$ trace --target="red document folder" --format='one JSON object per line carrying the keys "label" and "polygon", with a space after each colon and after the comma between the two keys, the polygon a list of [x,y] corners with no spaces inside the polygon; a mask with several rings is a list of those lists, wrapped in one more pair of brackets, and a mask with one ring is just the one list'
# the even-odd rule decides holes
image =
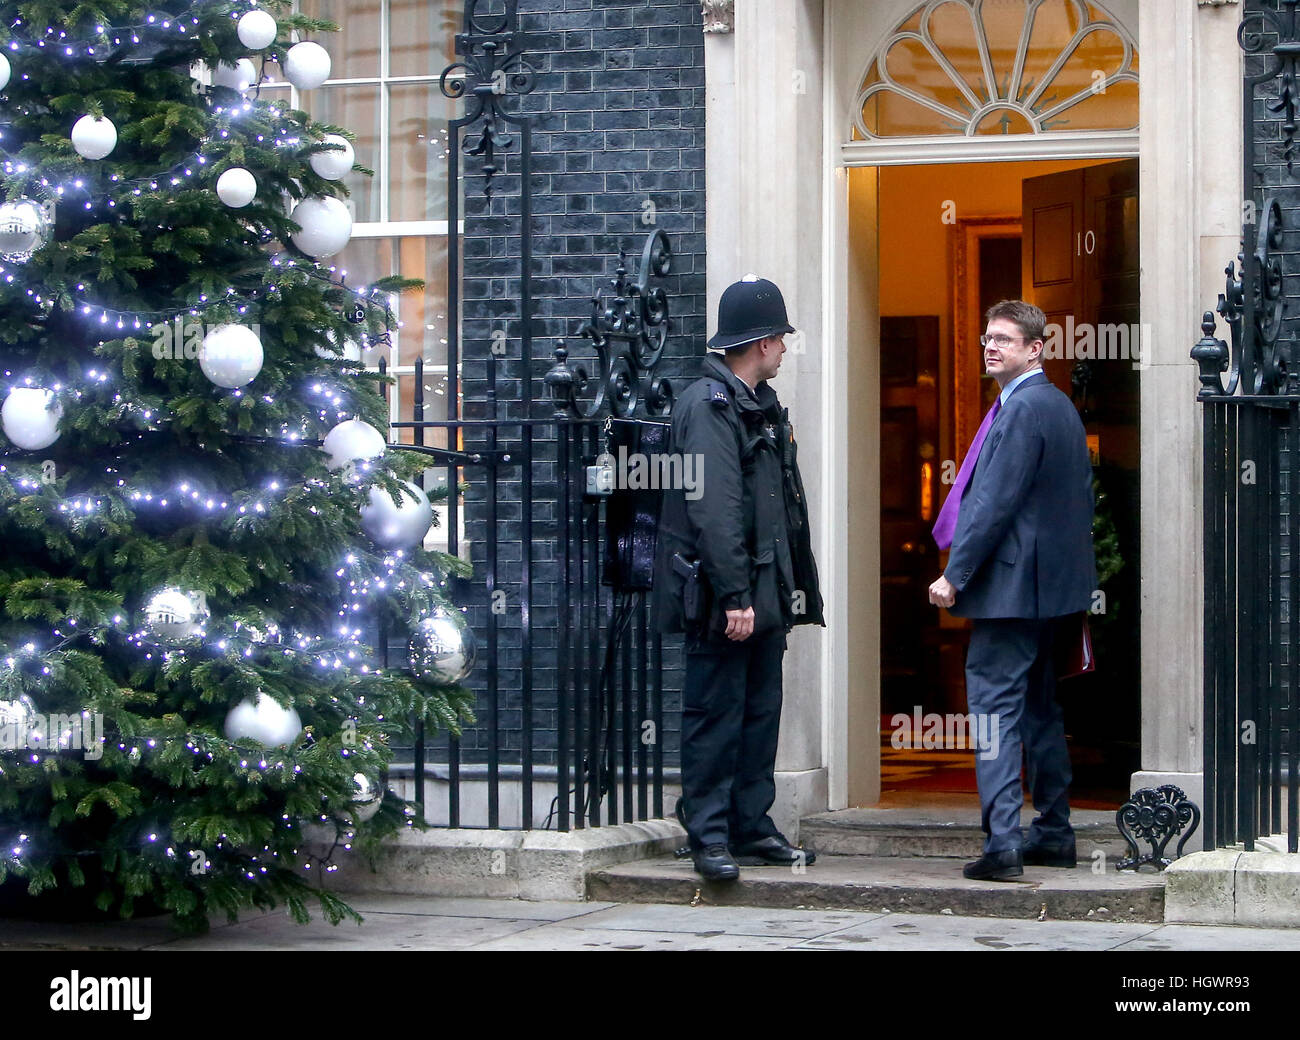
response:
{"label": "red document folder", "polygon": [[1090,630],[1086,612],[1065,617],[1059,624],[1054,647],[1057,679],[1065,679],[1089,673],[1095,671],[1095,660]]}

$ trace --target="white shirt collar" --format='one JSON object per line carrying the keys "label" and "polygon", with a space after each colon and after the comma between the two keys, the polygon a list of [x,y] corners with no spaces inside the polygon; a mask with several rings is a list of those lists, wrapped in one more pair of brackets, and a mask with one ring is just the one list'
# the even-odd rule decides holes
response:
{"label": "white shirt collar", "polygon": [[1000,398],[1001,406],[1005,406],[1009,397],[1019,385],[1030,377],[1044,371],[1039,367],[1028,370],[1014,379],[1003,388],[1000,393]]}

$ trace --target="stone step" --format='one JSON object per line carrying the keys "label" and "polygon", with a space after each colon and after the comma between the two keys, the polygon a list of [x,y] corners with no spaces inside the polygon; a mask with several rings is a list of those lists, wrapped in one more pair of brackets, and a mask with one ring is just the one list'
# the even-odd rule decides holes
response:
{"label": "stone step", "polygon": [[822,857],[798,874],[789,867],[742,867],[740,880],[732,882],[704,882],[694,871],[689,858],[659,857],[593,870],[587,877],[587,899],[625,903],[681,903],[785,908],[850,909],[1018,919],[1163,922],[1164,882],[1163,874],[1119,872],[1110,867],[1099,875],[1086,865],[1071,870],[1028,866],[1022,879],[1012,882],[970,881],[961,876],[960,864],[951,858],[877,857],[837,855]]}
{"label": "stone step", "polygon": [[[800,821],[799,843],[823,856],[934,857],[972,860],[982,853],[983,839],[978,808],[910,808],[890,809],[845,809],[809,815]],[[1111,868],[1128,850],[1115,824],[1115,812],[1094,810],[1073,810],[1070,818],[1075,831],[1079,863],[1091,865],[1098,850],[1105,855],[1104,867]],[[1026,834],[1034,813],[1029,809],[1022,814],[1022,825]]]}

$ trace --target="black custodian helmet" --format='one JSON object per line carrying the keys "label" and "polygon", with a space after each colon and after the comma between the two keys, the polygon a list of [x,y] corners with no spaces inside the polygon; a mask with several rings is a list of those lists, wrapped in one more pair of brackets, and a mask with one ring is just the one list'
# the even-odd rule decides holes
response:
{"label": "black custodian helmet", "polygon": [[710,349],[725,350],[745,345],[768,337],[795,332],[794,328],[789,324],[784,299],[778,287],[772,281],[750,274],[729,286],[723,293],[719,301],[717,333],[706,344]]}

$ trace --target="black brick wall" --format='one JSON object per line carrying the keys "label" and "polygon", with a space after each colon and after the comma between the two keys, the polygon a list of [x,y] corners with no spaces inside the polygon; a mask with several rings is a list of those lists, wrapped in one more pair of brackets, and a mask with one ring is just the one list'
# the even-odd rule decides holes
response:
{"label": "black brick wall", "polygon": [[[524,402],[520,336],[520,135],[499,161],[491,198],[485,198],[479,160],[466,156],[462,348],[463,399],[466,418],[488,418],[488,364],[497,364],[497,406],[501,417],[551,417],[543,380],[558,338],[565,338],[574,364],[591,359],[574,333],[591,314],[591,297],[606,292],[624,248],[634,277],[645,237],[654,226],[667,231],[674,253],[673,271],[661,283],[670,298],[672,332],[660,371],[680,387],[695,375],[705,336],[704,61],[700,6],[697,0],[519,0],[520,29],[529,34],[525,57],[538,74],[533,91],[505,105],[532,118],[533,407]],[[553,761],[558,580],[557,464],[554,426],[538,428],[534,449],[532,517],[533,575],[532,622],[535,750],[539,762]],[[522,515],[521,468],[513,465],[498,472],[497,587],[506,591],[506,608],[498,623],[499,724],[503,739],[502,762],[517,762],[520,737]],[[486,571],[486,483],[481,470],[467,470],[466,529],[476,573],[470,592],[472,621],[481,638],[487,627],[482,578]],[[679,641],[665,644],[665,753],[676,764],[680,677]],[[485,760],[488,734],[482,725],[465,733],[461,757],[468,762]],[[487,721],[486,654],[481,641],[480,662],[469,683],[479,690],[480,717]],[[506,355],[493,361],[489,353],[493,330],[504,328],[509,338]],[[520,427],[505,426],[500,439],[518,444]],[[483,443],[482,434],[466,431],[467,450]],[[653,204],[655,220],[645,223],[647,202]]]}

